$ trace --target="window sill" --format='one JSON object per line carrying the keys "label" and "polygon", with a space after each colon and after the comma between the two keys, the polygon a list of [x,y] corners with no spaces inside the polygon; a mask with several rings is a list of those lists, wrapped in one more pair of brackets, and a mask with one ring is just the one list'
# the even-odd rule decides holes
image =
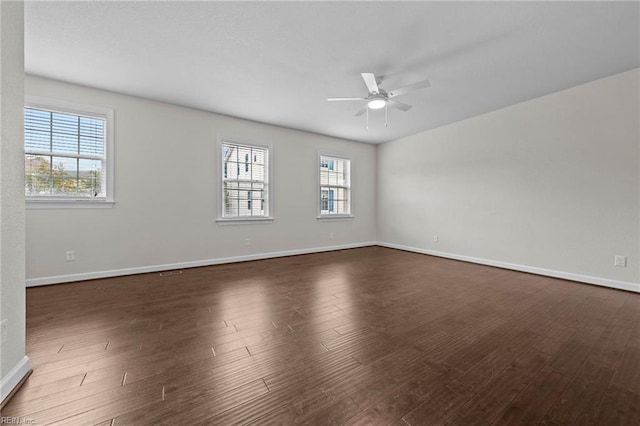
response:
{"label": "window sill", "polygon": [[319,215],[321,216],[317,216],[317,220],[320,221],[327,221],[346,220],[352,220],[356,217],[353,215]]}
{"label": "window sill", "polygon": [[275,220],[273,217],[242,217],[238,218],[219,218],[215,220],[220,225],[233,225],[254,224],[262,224],[271,223]]}
{"label": "window sill", "polygon": [[58,199],[54,200],[34,200],[26,199],[26,209],[101,209],[112,208],[115,203],[114,201],[96,200],[62,200]]}

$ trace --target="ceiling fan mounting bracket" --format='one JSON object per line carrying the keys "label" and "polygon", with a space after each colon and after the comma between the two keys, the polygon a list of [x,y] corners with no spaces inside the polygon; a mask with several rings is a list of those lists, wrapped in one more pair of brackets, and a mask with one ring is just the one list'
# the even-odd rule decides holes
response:
{"label": "ceiling fan mounting bracket", "polygon": [[364,98],[368,101],[376,99],[385,100],[383,101],[388,101],[389,99],[388,95],[385,93],[372,93],[366,98]]}

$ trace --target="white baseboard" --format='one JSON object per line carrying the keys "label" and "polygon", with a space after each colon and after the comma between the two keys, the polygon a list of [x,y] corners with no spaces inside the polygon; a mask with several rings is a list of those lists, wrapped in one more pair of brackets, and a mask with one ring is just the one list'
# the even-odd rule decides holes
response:
{"label": "white baseboard", "polygon": [[26,286],[30,287],[95,279],[163,271],[230,263],[240,262],[314,253],[363,247],[376,245],[375,241],[358,243],[339,245],[282,251],[211,259],[164,264],[103,271],[35,278],[26,280]]}
{"label": "white baseboard", "polygon": [[4,377],[0,378],[0,403],[4,402],[5,398],[9,395],[22,379],[28,374],[30,370],[29,363],[29,358],[26,356],[24,356],[17,365],[13,367],[11,371]]}
{"label": "white baseboard", "polygon": [[282,251],[193,261],[173,263],[104,271],[53,276],[39,278],[27,279],[26,286],[28,287],[112,277],[187,268],[264,259],[347,249],[378,245],[379,246],[397,249],[457,260],[535,274],[597,285],[640,293],[640,284],[583,275],[534,267],[449,253],[384,242],[365,242],[359,243]]}
{"label": "white baseboard", "polygon": [[507,269],[536,274],[546,276],[596,285],[624,290],[640,293],[640,283],[636,283],[613,280],[602,278],[583,275],[535,267],[485,259],[461,255],[419,248],[384,242],[377,242],[379,246],[397,249],[457,260]]}

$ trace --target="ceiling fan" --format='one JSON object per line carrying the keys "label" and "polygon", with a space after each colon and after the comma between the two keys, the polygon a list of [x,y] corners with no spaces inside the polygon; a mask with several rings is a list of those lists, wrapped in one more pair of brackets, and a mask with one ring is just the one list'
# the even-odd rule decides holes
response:
{"label": "ceiling fan", "polygon": [[327,98],[327,101],[366,101],[368,104],[354,115],[359,116],[367,112],[367,122],[368,120],[368,109],[380,109],[385,108],[385,114],[387,106],[407,112],[413,106],[399,102],[392,98],[414,91],[430,87],[429,80],[420,81],[407,86],[388,91],[378,86],[382,81],[382,77],[377,77],[372,73],[360,73],[369,92],[368,96],[363,98],[359,97],[333,97]]}

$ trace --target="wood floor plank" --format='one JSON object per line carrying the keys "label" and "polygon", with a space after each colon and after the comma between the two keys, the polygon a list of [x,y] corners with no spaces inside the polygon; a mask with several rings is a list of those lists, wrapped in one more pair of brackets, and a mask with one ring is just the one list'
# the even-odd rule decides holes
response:
{"label": "wood floor plank", "polygon": [[546,421],[552,421],[561,424],[579,424],[583,425],[594,424],[597,417],[597,409],[602,398],[607,389],[614,371],[605,367],[595,368],[596,367],[585,366],[569,383],[560,396],[551,407],[543,419]]}
{"label": "wood floor plank", "polygon": [[502,411],[502,415],[492,424],[497,425],[535,425],[540,424],[549,408],[559,397],[570,380],[568,376],[562,374],[547,366],[543,368],[530,384]]}
{"label": "wood floor plank", "polygon": [[477,393],[494,380],[521,354],[524,349],[530,346],[537,341],[537,336],[528,330],[524,330],[514,336],[500,347],[496,349],[487,355],[481,360],[466,371],[457,380],[465,385],[470,389]]}
{"label": "wood floor plank", "polygon": [[36,424],[84,425],[275,424],[347,425],[530,424],[566,425],[575,424],[639,424],[640,384],[640,295],[551,278],[378,247],[363,248],[182,270],[180,275],[163,276],[153,273],[27,289],[27,353],[34,371],[23,387],[3,409],[2,416],[32,417]]}
{"label": "wood floor plank", "polygon": [[445,423],[450,416],[456,412],[476,394],[470,390],[465,386],[454,380],[434,393],[433,397],[418,406],[406,414],[403,419],[408,425],[441,425]]}
{"label": "wood floor plank", "polygon": [[594,424],[598,425],[637,426],[640,422],[640,395],[634,393],[619,389],[614,386],[609,386],[599,406],[596,419]]}
{"label": "wood floor plank", "polygon": [[77,375],[65,378],[49,383],[39,385],[35,382],[28,381],[24,384],[19,393],[15,395],[11,401],[13,409],[19,410],[23,407],[36,404],[41,404],[37,400],[47,397],[51,395],[56,395],[56,399],[59,399],[59,394],[66,391],[80,386],[86,374]]}
{"label": "wood floor plank", "polygon": [[343,425],[362,412],[354,401],[349,398],[345,398],[333,403],[327,407],[301,419],[301,424],[306,424],[313,425],[320,424]]}
{"label": "wood floor plank", "polygon": [[426,364],[419,364],[409,369],[396,372],[381,377],[370,385],[361,388],[356,391],[349,394],[350,398],[360,407],[360,409],[365,411],[380,404],[379,409],[383,410],[388,408],[388,404],[393,403],[390,401],[384,402],[385,397],[389,397],[393,401],[397,399],[392,394],[398,392],[403,393],[408,393],[412,389],[420,386],[421,381],[408,383],[409,389],[405,389],[405,392],[400,389],[404,383],[412,377],[428,377],[441,379],[441,373],[435,370]]}
{"label": "wood floor plank", "polygon": [[612,381],[612,384],[622,389],[639,394],[640,394],[640,340],[634,337],[630,337],[628,344],[621,359],[619,366]]}
{"label": "wood floor plank", "polygon": [[550,363],[551,366],[557,371],[566,375],[571,376],[581,367],[582,363],[589,353],[591,346],[588,344],[581,341],[574,335],[561,346],[557,354],[554,355]]}
{"label": "wood floor plank", "polygon": [[[443,371],[429,368],[420,371],[416,371],[408,382],[386,396],[372,407],[352,419],[349,424],[365,425],[380,424],[390,424],[401,418],[405,414],[413,410],[436,392],[451,382],[450,375]],[[362,409],[363,405],[358,404]]]}
{"label": "wood floor plank", "polygon": [[326,394],[321,392],[310,395],[310,397],[284,406],[279,409],[270,412],[250,423],[250,424],[261,425],[303,424],[311,419],[314,419],[314,424],[334,425],[332,418],[326,415],[316,415],[333,404],[333,400]]}
{"label": "wood floor plank", "polygon": [[[117,424],[143,424],[147,425],[168,424],[179,424],[185,421],[184,410],[189,413],[187,420],[192,424],[228,410],[254,398],[266,394],[268,390],[261,379],[226,391],[213,387],[201,387],[192,391],[184,392],[178,391],[178,395],[170,402],[164,401],[157,401],[153,406],[148,405],[115,417]],[[91,413],[93,418],[99,413]],[[73,424],[84,424],[80,422]],[[84,421],[86,419],[77,419]]]}
{"label": "wood floor plank", "polygon": [[529,348],[495,379],[488,384],[486,390],[473,398],[453,416],[445,424],[485,425],[491,424],[511,402],[533,379],[548,361],[549,357],[545,354]]}

